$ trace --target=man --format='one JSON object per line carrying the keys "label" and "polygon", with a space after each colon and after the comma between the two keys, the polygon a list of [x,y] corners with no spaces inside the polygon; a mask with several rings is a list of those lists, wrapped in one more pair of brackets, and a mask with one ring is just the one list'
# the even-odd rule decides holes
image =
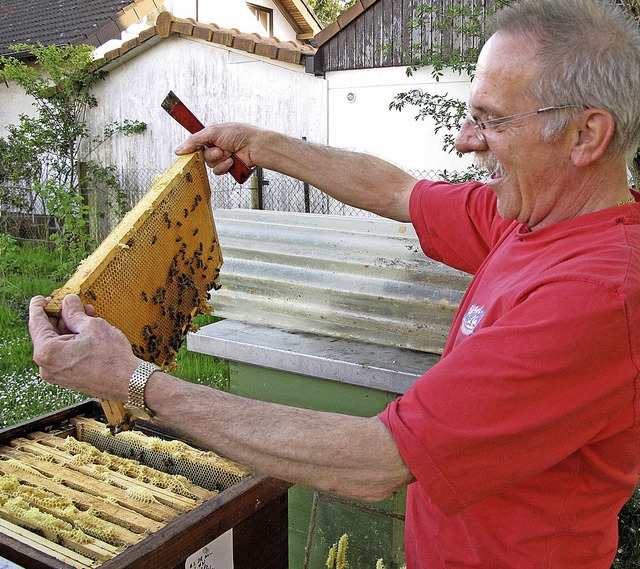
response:
{"label": "man", "polygon": [[[205,147],[205,158],[217,174],[228,171],[232,151],[245,161],[301,178],[347,203],[414,224],[426,255],[475,274],[454,324],[441,361],[378,417],[356,418],[246,400],[154,372],[146,383],[145,402],[162,422],[180,416],[180,429],[203,444],[262,472],[329,491],[370,500],[382,499],[409,483],[405,543],[408,568],[609,568],[617,545],[616,515],[638,484],[640,458],[640,208],[628,186],[625,161],[640,141],[640,35],[636,27],[608,4],[597,0],[527,0],[502,11],[496,18],[495,32],[481,52],[466,117],[455,145],[462,152],[474,152],[491,174],[486,182],[457,185],[416,180],[383,161],[361,154],[333,150],[243,125],[213,125],[190,137],[178,150],[179,154]],[[35,358],[45,379],[108,399],[126,401],[129,379],[140,363],[121,334],[106,323],[86,313],[77,297],[66,297],[60,322],[46,319],[41,298],[32,300],[30,325]]]}

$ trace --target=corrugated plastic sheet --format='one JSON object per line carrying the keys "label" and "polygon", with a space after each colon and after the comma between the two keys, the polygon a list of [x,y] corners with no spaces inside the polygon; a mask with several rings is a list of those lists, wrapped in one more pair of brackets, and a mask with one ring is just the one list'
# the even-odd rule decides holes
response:
{"label": "corrugated plastic sheet", "polygon": [[470,279],[467,275],[424,257],[412,225],[378,218],[363,218],[251,210],[216,210],[214,214],[224,261],[220,278],[221,289],[211,293],[211,303],[217,316],[244,322],[300,332],[307,332],[441,354],[451,322]]}

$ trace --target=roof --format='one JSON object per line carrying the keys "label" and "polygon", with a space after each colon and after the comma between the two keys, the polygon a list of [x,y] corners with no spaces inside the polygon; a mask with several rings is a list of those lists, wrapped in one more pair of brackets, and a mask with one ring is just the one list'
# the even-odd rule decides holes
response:
{"label": "roof", "polygon": [[53,0],[0,0],[0,55],[15,55],[8,47],[20,43],[55,45],[78,44],[84,43],[97,46],[111,39],[117,39],[128,26],[138,21],[161,4],[160,0]]}
{"label": "roof", "polygon": [[[163,0],[0,0],[0,55],[17,55],[8,46],[20,43],[51,45],[84,44],[99,46],[113,39],[120,39],[122,32],[154,10],[159,10]],[[321,28],[320,22],[305,0],[274,0],[300,40],[310,40]]]}
{"label": "roof", "polygon": [[322,45],[337,34],[346,27],[359,16],[379,0],[357,0],[353,5],[339,15],[336,21],[332,22],[316,35],[315,39],[318,46]]}
{"label": "roof", "polygon": [[275,4],[279,7],[284,16],[292,27],[297,33],[297,38],[301,40],[312,40],[316,34],[322,30],[323,25],[317,16],[310,7],[307,0],[273,0]]}
{"label": "roof", "polygon": [[256,33],[245,34],[235,29],[222,28],[216,24],[205,24],[197,22],[193,19],[179,18],[168,12],[163,12],[157,18],[156,25],[145,30],[132,40],[126,41],[118,48],[104,54],[104,58],[95,63],[99,66],[105,64],[130,52],[153,38],[165,39],[175,34],[191,37],[223,46],[284,62],[296,64],[302,64],[306,56],[312,56],[316,53],[316,49],[310,45],[291,41],[283,42],[274,37],[263,37]]}

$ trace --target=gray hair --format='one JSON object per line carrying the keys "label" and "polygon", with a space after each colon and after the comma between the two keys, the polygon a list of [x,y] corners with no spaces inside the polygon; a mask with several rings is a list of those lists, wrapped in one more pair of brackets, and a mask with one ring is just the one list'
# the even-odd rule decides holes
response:
{"label": "gray hair", "polygon": [[[500,11],[493,16],[491,24],[494,33],[522,35],[536,42],[538,56],[536,72],[530,88],[533,96],[544,106],[572,103],[605,109],[611,114],[615,122],[615,130],[610,150],[632,157],[640,142],[640,30],[637,23],[621,9],[608,0],[523,0]],[[546,120],[544,134],[547,139],[556,138],[581,111],[569,110],[558,113],[550,113]]]}

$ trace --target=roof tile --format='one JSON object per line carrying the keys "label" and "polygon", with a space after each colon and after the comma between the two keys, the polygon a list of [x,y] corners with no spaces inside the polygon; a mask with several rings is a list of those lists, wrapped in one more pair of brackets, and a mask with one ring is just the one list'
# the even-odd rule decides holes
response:
{"label": "roof tile", "polygon": [[315,48],[309,45],[291,41],[282,43],[277,37],[266,38],[255,33],[245,34],[234,28],[230,29],[222,28],[216,24],[204,24],[196,22],[192,19],[179,18],[168,12],[161,12],[157,18],[156,25],[160,37],[167,38],[173,34],[187,35],[250,53],[286,62],[300,64],[303,55],[312,55],[316,52]]}

